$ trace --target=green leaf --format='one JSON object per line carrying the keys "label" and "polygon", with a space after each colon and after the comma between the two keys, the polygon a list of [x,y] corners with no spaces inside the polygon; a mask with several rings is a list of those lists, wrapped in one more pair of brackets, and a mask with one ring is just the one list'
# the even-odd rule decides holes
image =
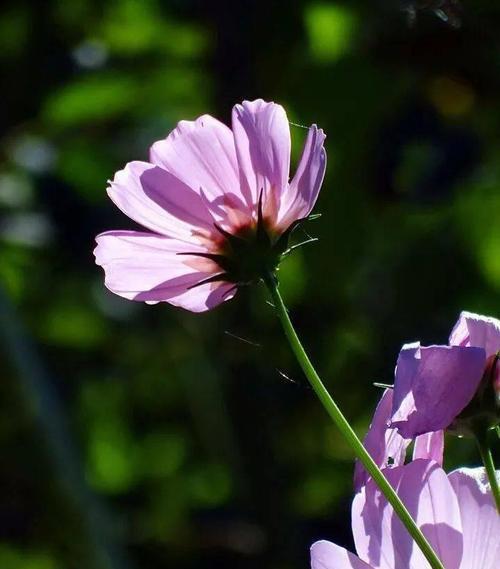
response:
{"label": "green leaf", "polygon": [[60,127],[74,127],[85,123],[105,121],[123,113],[129,109],[136,103],[137,91],[137,84],[129,77],[117,74],[97,74],[71,83],[64,87],[48,98],[42,111],[42,118],[47,122]]}

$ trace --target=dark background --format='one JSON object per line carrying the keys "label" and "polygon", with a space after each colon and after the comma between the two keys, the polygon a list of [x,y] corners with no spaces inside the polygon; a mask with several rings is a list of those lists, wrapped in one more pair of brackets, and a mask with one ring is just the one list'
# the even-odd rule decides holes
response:
{"label": "dark background", "polygon": [[[306,228],[321,241],[300,250],[281,266],[282,289],[300,333],[324,380],[362,436],[380,393],[373,381],[391,382],[397,354],[403,342],[444,343],[461,309],[499,316],[500,268],[500,4],[495,0],[417,2],[391,0],[319,2],[137,0],[16,2],[5,2],[0,23],[0,63],[2,70],[0,184],[0,569],[251,568],[295,569],[308,567],[308,545],[322,537],[351,547],[349,514],[353,457],[314,397],[288,349],[262,286],[242,291],[236,299],[210,313],[195,316],[165,304],[151,306],[125,301],[105,291],[102,272],[93,262],[94,235],[103,230],[135,227],[105,197],[106,180],[131,159],[146,159],[149,145],[167,134],[176,123],[208,112],[227,122],[233,103],[258,97],[283,103],[292,122],[319,125],[327,131],[328,173],[315,211],[324,215]],[[447,466],[479,463],[471,441],[448,439]],[[295,159],[305,136],[303,128],[292,127]]]}

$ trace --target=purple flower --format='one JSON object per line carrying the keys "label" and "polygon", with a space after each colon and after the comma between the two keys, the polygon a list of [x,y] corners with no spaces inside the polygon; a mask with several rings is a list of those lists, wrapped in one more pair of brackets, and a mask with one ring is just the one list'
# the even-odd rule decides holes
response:
{"label": "purple flower", "polygon": [[[477,393],[483,376],[494,387],[497,382],[489,375],[497,373],[497,353],[500,348],[500,321],[494,318],[482,316],[463,311],[451,334],[448,346],[434,346],[424,347],[417,343],[404,345],[399,355],[395,376],[391,423],[404,438],[413,438],[420,434],[448,428],[468,405]],[[495,403],[492,389],[492,398],[486,404],[494,407]]]}
{"label": "purple flower", "polygon": [[[500,521],[483,468],[460,469],[447,476],[437,463],[429,460],[418,459],[407,465],[386,470],[385,474],[435,551],[446,569],[497,569],[500,556]],[[358,557],[343,548],[327,541],[319,541],[311,547],[311,569],[428,569],[429,565],[374,482],[370,480],[352,502],[352,528]]]}
{"label": "purple flower", "polygon": [[[390,418],[393,401],[393,389],[386,389],[374,413],[373,419],[363,443],[366,449],[379,467],[383,469],[401,466],[405,464],[407,450],[412,440],[401,436],[396,429],[390,426]],[[412,459],[430,459],[442,466],[444,447],[444,431],[430,432],[416,437],[413,452]],[[355,463],[354,486],[356,492],[366,485],[370,477],[359,460]]]}
{"label": "purple flower", "polygon": [[96,262],[105,269],[105,285],[113,292],[128,299],[153,303],[165,301],[195,312],[205,311],[234,296],[238,285],[253,282],[274,271],[287,245],[287,237],[298,221],[307,217],[315,204],[325,172],[324,132],[313,124],[310,128],[295,176],[289,181],[290,153],[291,146],[289,124],[284,109],[279,105],[258,100],[234,106],[232,117],[232,130],[207,114],[194,121],[182,121],[166,139],[152,145],[149,162],[133,161],[116,174],[108,189],[108,194],[118,208],[149,231],[110,231],[97,236]]}

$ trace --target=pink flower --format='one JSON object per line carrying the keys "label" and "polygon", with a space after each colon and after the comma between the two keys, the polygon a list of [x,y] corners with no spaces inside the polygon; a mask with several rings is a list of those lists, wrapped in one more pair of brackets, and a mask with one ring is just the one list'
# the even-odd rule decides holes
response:
{"label": "pink flower", "polygon": [[[497,569],[500,556],[500,522],[483,469],[460,469],[448,475],[434,461],[419,459],[407,465],[386,470],[385,474],[437,554],[446,569]],[[327,541],[319,541],[311,547],[311,569],[429,569],[429,564],[372,480],[356,495],[352,507],[352,528],[358,557],[343,548]]]}
{"label": "pink flower", "polygon": [[[363,442],[364,446],[379,467],[383,469],[405,465],[407,450],[413,439],[401,437],[396,428],[391,427],[389,420],[393,403],[393,389],[386,389],[376,408],[371,424]],[[442,467],[444,450],[444,431],[440,430],[416,436],[413,450],[412,459],[432,459]],[[354,486],[357,493],[367,483],[370,478],[368,473],[358,459],[355,465]]]}
{"label": "pink flower", "polygon": [[[450,336],[449,345],[424,347],[417,343],[404,345],[398,357],[395,378],[391,423],[404,438],[413,438],[417,435],[456,426],[457,416],[464,418],[458,428],[467,430],[473,428],[473,422],[479,419],[494,426],[500,418],[500,409],[498,397],[495,393],[498,382],[499,363],[497,353],[500,349],[500,321],[494,318],[482,316],[468,312],[462,312]],[[466,413],[467,417],[463,417],[464,411],[473,399],[478,403]]]}
{"label": "pink flower", "polygon": [[238,286],[256,281],[275,270],[286,248],[289,234],[299,221],[308,217],[315,203],[325,174],[326,160],[323,131],[314,125],[310,128],[295,176],[289,181],[290,151],[291,146],[289,124],[284,109],[279,105],[258,100],[233,107],[232,130],[207,114],[194,121],[182,121],[166,139],[152,145],[149,162],[133,161],[116,174],[108,189],[109,197],[125,213],[148,231],[110,231],[97,236],[96,263],[104,268],[106,286],[113,292],[128,299],[153,303],[165,301],[195,312],[208,310],[233,297]]}

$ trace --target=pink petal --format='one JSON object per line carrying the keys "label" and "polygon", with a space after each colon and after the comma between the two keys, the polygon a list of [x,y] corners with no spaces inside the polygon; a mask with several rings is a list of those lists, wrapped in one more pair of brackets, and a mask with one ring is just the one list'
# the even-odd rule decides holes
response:
{"label": "pink petal", "polygon": [[[366,448],[378,466],[384,468],[388,466],[390,461],[393,466],[398,466],[404,464],[406,450],[410,442],[410,439],[405,439],[393,428],[389,428],[388,425],[392,407],[393,395],[392,389],[386,389],[381,398],[374,413],[373,419],[363,443]],[[355,464],[354,487],[357,493],[367,482],[370,477],[358,459]]]}
{"label": "pink petal", "polygon": [[192,240],[193,233],[201,228],[207,231],[213,231],[213,219],[200,196],[172,174],[157,166],[144,162],[135,161],[128,163],[124,169],[117,172],[108,189],[108,193],[113,202],[128,216],[145,227],[157,233],[188,241]]}
{"label": "pink petal", "polygon": [[[462,528],[457,498],[445,473],[434,461],[418,460],[407,465],[385,470],[387,478],[434,549],[447,569],[459,569],[462,555]],[[373,481],[369,482],[355,498],[352,509],[352,522],[354,538],[358,555],[377,569],[427,569],[428,565],[423,555]]]}
{"label": "pink petal", "polygon": [[280,196],[288,184],[291,144],[288,120],[284,109],[279,105],[259,99],[255,101],[245,101],[240,105],[234,105],[232,116],[232,124],[240,175],[241,190],[248,204],[256,206],[262,190],[267,209],[276,211]]}
{"label": "pink petal", "polygon": [[181,121],[173,132],[164,140],[154,143],[150,152],[150,161],[170,172],[197,193],[203,192],[209,202],[216,201],[219,206],[226,201],[246,212],[247,219],[251,212],[246,205],[240,192],[239,173],[233,135],[230,129],[225,125],[209,115],[203,115],[195,121]]}
{"label": "pink petal", "polygon": [[354,555],[345,549],[330,542],[326,541],[318,541],[311,546],[311,569],[372,569],[372,567],[364,562]]}
{"label": "pink petal", "polygon": [[441,431],[430,432],[416,437],[413,452],[413,460],[421,459],[432,460],[439,464],[441,466],[443,465],[444,443],[444,430],[439,430]]}
{"label": "pink petal", "polygon": [[397,428],[404,438],[413,438],[417,435],[447,428],[470,401],[476,391],[482,376],[485,364],[485,354],[483,349],[452,346],[438,346],[422,347],[417,343],[404,345],[398,358],[394,388],[393,412],[391,425]]}
{"label": "pink petal", "polygon": [[464,468],[450,473],[449,478],[457,496],[463,528],[463,534],[464,548],[461,569],[498,569],[500,561],[500,517],[496,510],[489,485],[483,468]]}
{"label": "pink petal", "polygon": [[311,211],[315,204],[324,178],[326,167],[326,152],[324,148],[324,141],[326,137],[322,129],[318,129],[316,125],[312,125],[309,129],[308,135],[296,173],[287,189],[282,196],[279,213],[279,223],[285,230],[294,220],[305,218]]}
{"label": "pink petal", "polygon": [[192,312],[203,312],[214,308],[224,302],[231,299],[235,296],[237,289],[233,283],[221,282],[209,283],[197,286],[188,290],[177,296],[168,300],[170,304],[183,308]]}
{"label": "pink petal", "polygon": [[449,341],[450,345],[479,347],[484,349],[486,353],[486,357],[496,354],[500,349],[500,322],[497,318],[483,316],[469,312],[463,311],[453,329]]}
{"label": "pink petal", "polygon": [[142,233],[130,231],[112,231],[96,236],[97,246],[94,252],[97,264],[105,269],[105,284],[109,290],[127,299],[152,303],[164,301],[198,312],[212,308],[227,298],[225,294],[233,287],[227,283],[212,283],[196,287],[197,283],[219,272],[217,265],[211,261],[193,256],[177,254],[185,252],[205,252],[201,247],[150,233]]}

